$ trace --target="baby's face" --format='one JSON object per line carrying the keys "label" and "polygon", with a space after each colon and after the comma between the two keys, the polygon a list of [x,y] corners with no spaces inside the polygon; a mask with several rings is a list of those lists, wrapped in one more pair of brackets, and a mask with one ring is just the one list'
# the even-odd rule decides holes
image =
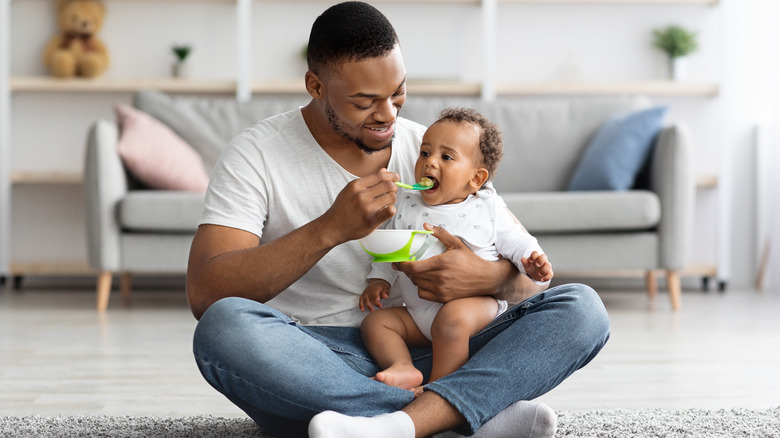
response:
{"label": "baby's face", "polygon": [[461,202],[480,188],[481,182],[475,179],[480,169],[481,155],[479,148],[480,130],[476,125],[464,122],[460,123],[449,121],[443,121],[431,125],[424,135],[420,151],[415,168],[415,177],[418,182],[423,177],[430,177],[434,182],[433,188],[420,192],[424,200],[430,205],[453,204]]}

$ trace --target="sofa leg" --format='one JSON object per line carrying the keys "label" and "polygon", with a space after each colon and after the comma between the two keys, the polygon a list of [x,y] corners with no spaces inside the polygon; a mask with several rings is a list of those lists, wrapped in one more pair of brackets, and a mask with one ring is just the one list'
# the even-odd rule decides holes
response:
{"label": "sofa leg", "polygon": [[679,310],[681,306],[681,286],[680,277],[678,272],[674,270],[668,270],[666,275],[667,277],[667,285],[669,293],[671,304],[672,309],[675,311]]}
{"label": "sofa leg", "polygon": [[657,294],[657,276],[655,270],[648,270],[645,276],[646,288],[648,295],[651,300],[655,298]]}
{"label": "sofa leg", "polygon": [[128,272],[124,272],[121,276],[120,282],[121,288],[121,294],[124,306],[130,306],[130,297],[132,289],[132,274]]}
{"label": "sofa leg", "polygon": [[107,271],[101,271],[98,276],[97,283],[97,310],[100,312],[105,312],[107,308],[111,290],[112,282],[112,273]]}

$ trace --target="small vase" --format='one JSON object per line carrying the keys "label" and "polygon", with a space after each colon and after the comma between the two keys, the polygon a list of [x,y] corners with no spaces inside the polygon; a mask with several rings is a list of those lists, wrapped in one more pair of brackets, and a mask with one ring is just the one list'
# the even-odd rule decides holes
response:
{"label": "small vase", "polygon": [[171,67],[171,73],[172,77],[177,78],[184,78],[188,76],[188,72],[189,68],[187,63],[183,61],[175,61]]}
{"label": "small vase", "polygon": [[668,71],[669,79],[674,81],[675,80],[680,80],[684,75],[684,63],[681,57],[671,58],[670,56],[669,60],[668,65],[669,70]]}

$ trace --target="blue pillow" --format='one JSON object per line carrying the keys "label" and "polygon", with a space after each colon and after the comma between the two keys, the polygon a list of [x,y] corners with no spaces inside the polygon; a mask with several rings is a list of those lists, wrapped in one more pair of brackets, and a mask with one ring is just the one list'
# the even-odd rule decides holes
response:
{"label": "blue pillow", "polygon": [[572,191],[597,190],[627,190],[631,188],[648,155],[655,137],[660,130],[663,117],[668,107],[662,106],[613,117],[604,122],[587,147],[575,170],[567,188]]}

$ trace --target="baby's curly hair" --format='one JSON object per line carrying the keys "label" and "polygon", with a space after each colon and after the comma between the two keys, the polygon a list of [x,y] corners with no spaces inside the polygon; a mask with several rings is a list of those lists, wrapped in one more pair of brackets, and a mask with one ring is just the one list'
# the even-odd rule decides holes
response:
{"label": "baby's curly hair", "polygon": [[489,171],[489,179],[491,179],[497,170],[499,163],[503,157],[503,144],[501,131],[496,125],[474,109],[466,108],[447,108],[442,111],[438,120],[433,123],[438,123],[444,121],[451,121],[457,123],[472,123],[480,129],[479,147],[482,157],[482,165]]}

